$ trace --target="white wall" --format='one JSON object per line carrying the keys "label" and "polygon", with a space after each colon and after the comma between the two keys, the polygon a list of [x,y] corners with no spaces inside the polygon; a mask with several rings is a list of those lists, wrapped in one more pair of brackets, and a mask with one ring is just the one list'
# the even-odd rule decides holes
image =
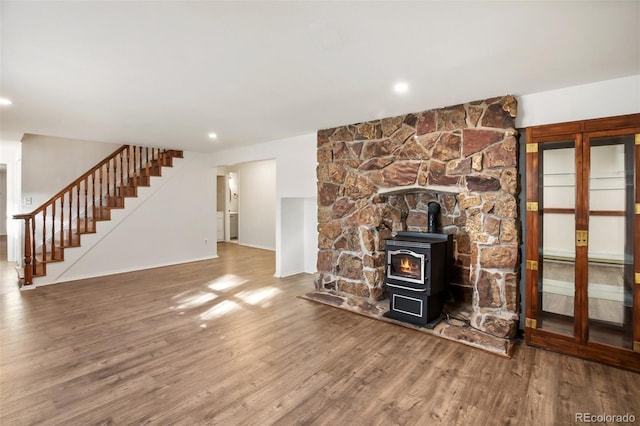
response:
{"label": "white wall", "polygon": [[66,270],[62,271],[56,278],[57,282],[70,280],[212,258],[217,256],[216,243],[216,171],[210,165],[207,157],[199,154],[184,152],[185,159],[174,159],[174,168],[164,168],[162,177],[152,177],[151,188],[138,188],[142,190],[147,190],[151,193],[139,206],[129,199],[127,204],[134,204],[134,208],[126,208],[116,213],[126,215],[126,219],[113,229],[108,229],[109,223],[105,222],[106,234],[100,232],[102,223],[98,223],[98,233],[93,235],[100,239],[90,250],[74,260],[72,265],[65,265]]}
{"label": "white wall", "polygon": [[[318,236],[317,230],[318,218],[318,214],[317,197],[304,199],[304,244],[305,248],[304,253],[304,267],[303,271],[309,273],[314,273],[317,269],[317,258]],[[310,247],[313,249],[305,249]]]}
{"label": "white wall", "polygon": [[[233,212],[239,212],[239,191],[238,172],[234,171],[227,173],[227,181],[228,193],[224,195],[228,196],[227,203],[228,211]],[[273,176],[275,182],[275,173]]]}
{"label": "white wall", "polygon": [[270,159],[276,159],[276,177],[277,197],[316,197],[317,138],[315,132],[305,135],[273,141],[217,152],[211,156],[213,166],[217,167]]}
{"label": "white wall", "polygon": [[[121,146],[117,144],[92,142],[35,135],[25,135],[22,140],[22,212],[29,212],[37,207]],[[32,201],[31,205],[25,205],[24,200],[30,196]]]}
{"label": "white wall", "polygon": [[[238,209],[239,215],[238,243],[243,245],[271,250],[276,250],[276,228],[276,165],[274,159],[255,162],[239,164],[237,173],[238,187]],[[233,182],[229,182],[231,187]]]}
{"label": "white wall", "polygon": [[[317,248],[317,211],[315,207],[316,193],[316,178],[317,156],[316,150],[317,138],[315,132],[295,137],[262,143],[251,146],[222,151],[211,155],[212,165],[216,167],[266,159],[275,159],[276,175],[275,227],[276,269],[275,276],[283,276],[283,266],[284,260],[282,254],[282,198],[300,198],[305,199],[305,219],[299,233],[306,235],[304,246],[305,260],[302,270],[292,270],[288,267],[287,274],[292,273],[306,272],[311,273],[315,272],[315,267]],[[260,212],[244,212],[240,206],[241,218],[247,214],[259,216]],[[244,196],[240,190],[239,196],[242,200]],[[285,239],[284,244],[289,244]]]}
{"label": "white wall", "polygon": [[518,115],[516,119],[516,127],[521,128],[535,125],[539,125],[631,114],[640,112],[640,74],[634,76],[598,82],[528,95],[518,96]]}
{"label": "white wall", "polygon": [[318,235],[316,230],[317,220],[317,198],[281,198],[281,251],[280,276],[288,276],[303,272],[312,273],[316,271],[317,253],[317,241]]}
{"label": "white wall", "polygon": [[281,205],[281,268],[280,272],[281,276],[289,276],[305,269],[305,232],[300,232],[301,228],[304,231],[305,211],[304,199],[300,198],[281,198]]}
{"label": "white wall", "polygon": [[7,220],[5,219],[7,216],[7,174],[6,165],[0,163],[0,235],[7,235]]}
{"label": "white wall", "polygon": [[17,261],[22,252],[21,246],[23,241],[21,240],[22,230],[24,225],[22,221],[13,220],[12,216],[21,212],[20,202],[21,196],[21,144],[17,141],[10,141],[2,140],[0,143],[0,164],[6,164],[6,179],[7,177],[6,198],[7,206],[6,210],[7,218],[0,218],[5,223],[7,234],[8,261]]}

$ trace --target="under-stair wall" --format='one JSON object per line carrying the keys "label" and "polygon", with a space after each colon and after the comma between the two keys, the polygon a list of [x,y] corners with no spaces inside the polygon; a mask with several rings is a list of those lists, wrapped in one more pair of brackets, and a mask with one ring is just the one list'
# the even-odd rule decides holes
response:
{"label": "under-stair wall", "polygon": [[124,209],[111,210],[112,220],[97,223],[96,233],[83,235],[82,247],[65,250],[65,262],[47,264],[47,276],[37,278],[33,281],[37,285],[61,282],[207,259],[217,257],[216,240],[215,169],[209,167],[194,153],[184,152],[184,158],[176,161],[172,168],[164,168],[161,177],[152,177],[151,186],[138,188],[138,198],[126,198]]}
{"label": "under-stair wall", "polygon": [[138,186],[138,197],[125,198],[125,209],[111,209],[111,220],[96,222],[96,234],[82,234],[81,247],[69,247],[65,249],[63,262],[47,263],[47,276],[34,278],[34,285],[37,286],[154,267],[217,257],[215,225],[215,170],[206,164],[198,154],[185,152],[182,158],[173,160],[173,167],[162,167],[162,176],[151,176],[151,186]]}

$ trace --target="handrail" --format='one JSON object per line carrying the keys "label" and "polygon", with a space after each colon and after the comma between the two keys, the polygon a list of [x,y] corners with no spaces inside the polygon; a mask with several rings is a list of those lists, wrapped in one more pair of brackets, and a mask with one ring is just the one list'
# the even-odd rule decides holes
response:
{"label": "handrail", "polygon": [[63,260],[64,247],[79,245],[79,234],[95,232],[95,221],[110,219],[110,209],[124,206],[124,197],[137,193],[131,190],[140,184],[148,185],[150,176],[159,172],[160,168],[166,164],[166,160],[178,156],[182,156],[181,151],[127,145],[124,144],[32,211],[13,215],[13,219],[24,220],[24,273],[23,286],[33,285],[33,277],[45,274],[46,262]]}
{"label": "handrail", "polygon": [[12,217],[12,218],[17,220],[21,219],[25,219],[33,217],[34,213],[32,212],[30,213],[14,214]]}
{"label": "handrail", "polygon": [[99,169],[125,150],[130,145],[123,145],[99,163],[94,166],[78,178],[77,178],[72,182],[34,210],[29,213],[18,214],[13,216],[14,219],[23,219],[19,216],[29,215],[33,216],[40,212],[49,205],[50,205],[64,194],[77,185],[83,180],[89,177],[91,174]]}

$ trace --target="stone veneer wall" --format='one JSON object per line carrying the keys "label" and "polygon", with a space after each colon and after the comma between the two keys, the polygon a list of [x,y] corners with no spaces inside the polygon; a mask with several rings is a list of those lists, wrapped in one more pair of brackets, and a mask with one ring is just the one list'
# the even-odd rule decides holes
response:
{"label": "stone veneer wall", "polygon": [[517,277],[518,247],[520,239],[517,201],[518,181],[515,121],[516,101],[511,95],[444,108],[318,131],[318,249],[316,288],[335,291],[352,296],[382,300],[386,295],[384,280],[384,240],[399,230],[427,231],[427,202],[435,200],[442,204],[441,231],[454,235],[454,268],[451,287],[454,302],[448,309],[464,314],[473,327],[500,337],[512,337],[517,329],[518,309]]}

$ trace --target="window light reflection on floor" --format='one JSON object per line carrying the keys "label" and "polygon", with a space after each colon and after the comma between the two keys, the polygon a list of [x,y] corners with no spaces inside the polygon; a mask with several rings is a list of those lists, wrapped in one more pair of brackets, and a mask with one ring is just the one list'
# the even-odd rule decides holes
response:
{"label": "window light reflection on floor", "polygon": [[260,289],[256,290],[252,290],[242,291],[236,294],[236,298],[237,297],[247,304],[256,305],[263,307],[267,307],[269,304],[269,300],[278,294],[282,292],[280,289],[273,287],[267,287]]}
{"label": "window light reflection on floor", "polygon": [[176,306],[176,309],[189,309],[198,307],[218,297],[218,296],[212,293],[206,292],[199,292],[195,294],[183,298],[178,301],[179,305]]}
{"label": "window light reflection on floor", "polygon": [[199,316],[200,320],[206,321],[218,318],[235,310],[239,307],[237,303],[229,300],[225,300],[210,308]]}
{"label": "window light reflection on floor", "polygon": [[223,276],[211,281],[208,286],[211,290],[218,291],[223,291],[231,289],[243,284],[247,282],[247,280],[233,274],[227,274]]}

